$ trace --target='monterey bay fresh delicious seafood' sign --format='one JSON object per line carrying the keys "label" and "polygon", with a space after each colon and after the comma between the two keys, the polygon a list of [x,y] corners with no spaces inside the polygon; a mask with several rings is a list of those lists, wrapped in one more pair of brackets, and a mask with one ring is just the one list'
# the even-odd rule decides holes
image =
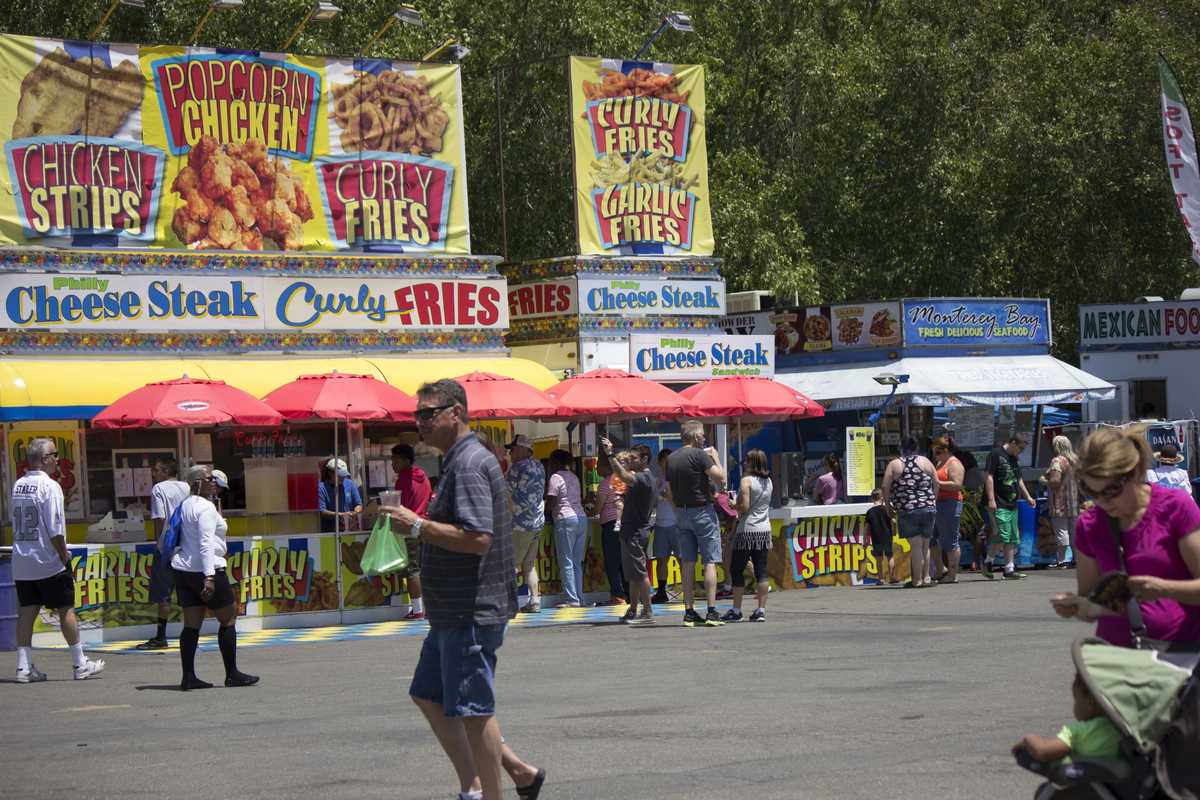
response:
{"label": "'monterey bay fresh delicious seafood' sign", "polygon": [[712,255],[714,244],[708,183],[705,132],[704,68],[700,66],[572,57],[570,67],[577,228],[579,253],[610,255]]}
{"label": "'monterey bay fresh delicious seafood' sign", "polygon": [[104,44],[4,35],[0,37],[0,87],[9,101],[0,105],[0,138],[5,158],[0,196],[0,244],[35,244],[63,247],[149,247],[252,251],[362,251],[457,254],[470,253],[459,67],[178,47]]}

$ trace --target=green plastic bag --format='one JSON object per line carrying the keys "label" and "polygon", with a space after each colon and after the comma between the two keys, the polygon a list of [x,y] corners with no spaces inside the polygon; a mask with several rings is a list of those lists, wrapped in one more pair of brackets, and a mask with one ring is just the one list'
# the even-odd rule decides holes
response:
{"label": "green plastic bag", "polygon": [[375,521],[372,532],[361,557],[361,567],[364,575],[371,576],[388,574],[406,569],[408,565],[408,555],[406,543],[391,532],[391,518],[383,513]]}

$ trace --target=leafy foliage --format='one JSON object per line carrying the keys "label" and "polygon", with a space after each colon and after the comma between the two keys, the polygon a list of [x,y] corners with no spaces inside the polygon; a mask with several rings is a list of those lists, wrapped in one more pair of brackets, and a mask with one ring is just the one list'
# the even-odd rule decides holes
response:
{"label": "leafy foliage", "polygon": [[[1174,295],[1197,279],[1164,164],[1158,115],[1157,53],[1171,60],[1185,89],[1200,98],[1200,5],[1191,0],[1076,0],[1062,4],[1035,0],[713,0],[679,0],[677,6],[693,15],[695,36],[668,31],[651,47],[650,58],[707,65],[710,180],[718,249],[731,290],[765,288],[802,302],[926,295],[1026,295],[1052,298],[1059,351],[1073,353],[1076,304],[1120,300],[1141,294]],[[474,251],[502,251],[498,118],[502,121],[508,256],[515,259],[571,253],[574,233],[565,69],[566,54],[632,56],[658,21],[659,11],[639,4],[586,3],[581,0],[413,0],[425,14],[425,29],[394,27],[368,55],[414,60],[451,35],[473,48],[463,68]],[[280,46],[308,8],[307,0],[248,0],[243,11],[215,13],[200,40],[207,45],[269,50]],[[100,38],[122,41],[186,43],[209,0],[148,0],[145,12],[119,8]],[[0,30],[83,38],[108,5],[100,0],[11,0],[0,9]],[[354,56],[395,7],[391,0],[340,0],[345,13],[331,23],[308,25],[293,50]]]}

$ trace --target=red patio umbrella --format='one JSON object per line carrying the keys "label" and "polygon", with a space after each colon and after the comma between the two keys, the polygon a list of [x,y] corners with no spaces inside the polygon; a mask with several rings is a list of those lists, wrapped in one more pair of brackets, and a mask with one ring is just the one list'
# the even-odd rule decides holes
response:
{"label": "red patio umbrella", "polygon": [[343,374],[335,371],[327,374],[301,376],[295,380],[277,388],[263,398],[265,403],[290,420],[330,419],[337,420],[389,420],[399,422],[413,422],[416,405],[415,398],[388,384],[369,375]]}
{"label": "red patio umbrella", "polygon": [[453,379],[463,386],[467,396],[469,416],[473,419],[486,418],[501,419],[553,417],[558,412],[558,404],[543,392],[529,385],[506,376],[477,371]]}
{"label": "red patio umbrella", "polygon": [[[334,372],[317,375],[305,375],[274,390],[264,397],[264,402],[278,411],[288,420],[332,420],[334,425],[334,460],[338,458],[337,421],[389,420],[399,422],[413,422],[415,417],[416,399],[385,382],[368,375],[345,374]],[[340,528],[340,516],[335,521],[335,531]]]}
{"label": "red patio umbrella", "polygon": [[598,369],[565,380],[548,389],[545,393],[560,406],[554,417],[591,421],[615,418],[649,417],[673,417],[692,414],[692,405],[690,401],[663,385],[621,370]]}
{"label": "red patio umbrella", "polygon": [[92,419],[93,427],[112,429],[158,427],[191,427],[230,424],[253,426],[269,426],[281,424],[283,418],[276,410],[248,393],[220,381],[184,378],[150,383],[119,398]]}
{"label": "red patio umbrella", "polygon": [[803,394],[780,382],[762,376],[730,376],[699,382],[683,390],[680,394],[694,404],[693,413],[701,417],[712,417],[761,422],[824,416],[823,407]]}

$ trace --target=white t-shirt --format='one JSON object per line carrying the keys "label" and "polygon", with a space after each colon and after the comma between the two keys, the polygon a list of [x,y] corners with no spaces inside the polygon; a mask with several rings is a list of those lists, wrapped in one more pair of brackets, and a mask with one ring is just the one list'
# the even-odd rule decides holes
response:
{"label": "white t-shirt", "polygon": [[[167,522],[177,506],[190,495],[190,488],[188,484],[178,480],[169,479],[157,483],[153,486],[151,494],[151,519],[159,519],[164,520],[164,534]],[[161,550],[162,536],[157,540]]]}
{"label": "white t-shirt", "polygon": [[227,551],[224,537],[228,526],[213,503],[207,499],[199,496],[190,495],[182,503],[180,541],[172,557],[172,567],[181,571],[201,573],[206,577],[214,575],[216,568],[224,568],[226,564],[225,556]]}
{"label": "white t-shirt", "polygon": [[12,571],[14,580],[35,581],[55,576],[67,569],[50,541],[55,536],[66,538],[64,499],[60,485],[41,470],[30,470],[14,484],[10,504],[13,533],[13,556]]}
{"label": "white t-shirt", "polygon": [[1149,470],[1147,474],[1147,482],[1157,484],[1166,488],[1180,489],[1190,492],[1191,488],[1189,475],[1185,469],[1175,465],[1160,465]]}

